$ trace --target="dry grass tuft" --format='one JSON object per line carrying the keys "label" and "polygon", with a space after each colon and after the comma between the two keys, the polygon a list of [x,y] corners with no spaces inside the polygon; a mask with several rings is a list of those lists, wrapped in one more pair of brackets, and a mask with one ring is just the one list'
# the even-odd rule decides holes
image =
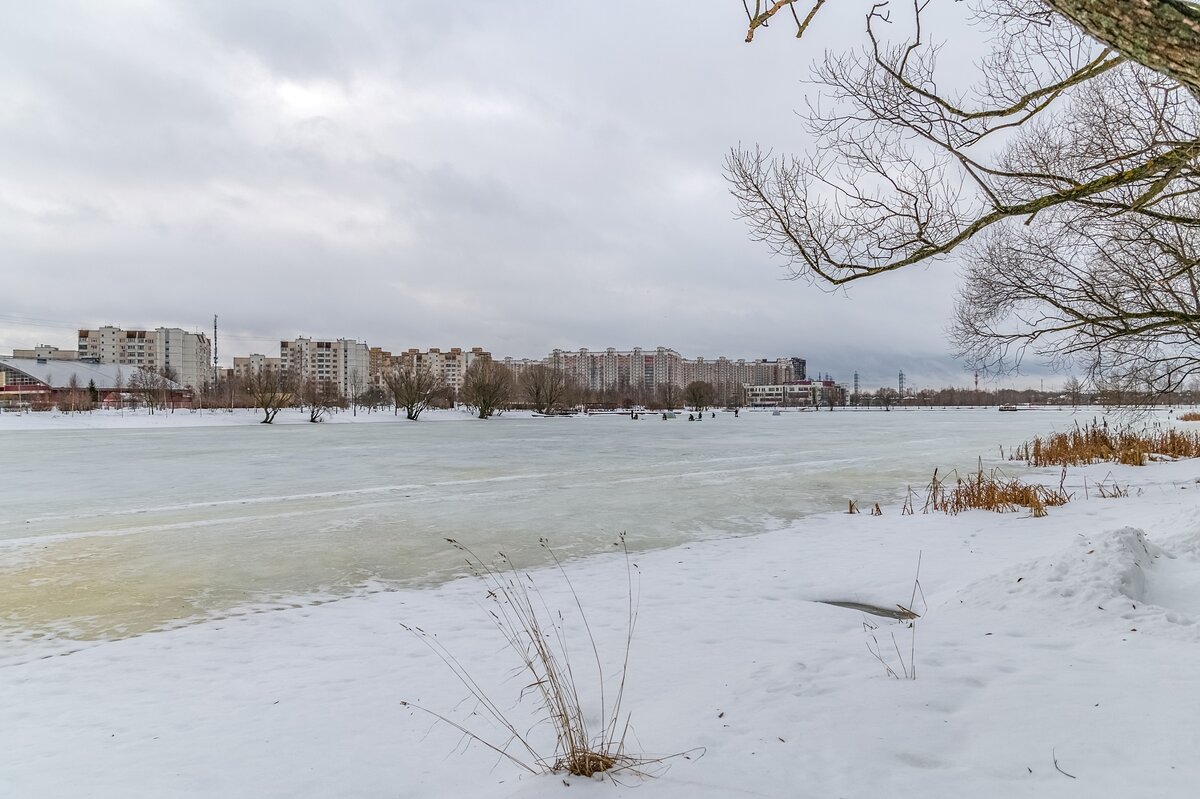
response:
{"label": "dry grass tuft", "polygon": [[[916,648],[917,620],[929,610],[919,579],[922,553],[919,553],[912,593],[907,606],[897,603],[895,617],[908,627],[910,634],[909,646],[910,654],[906,663],[894,632],[890,636],[896,657],[893,661],[888,653],[881,646],[876,635],[879,625],[864,618],[863,625],[871,640],[866,645],[872,655],[884,668],[887,675],[896,679],[916,680],[917,675],[915,654]],[[922,599],[922,613],[918,614],[914,609],[918,598]],[[852,607],[857,603],[830,603]]]}
{"label": "dry grass tuft", "polygon": [[1192,411],[1181,413],[1177,418],[1179,421],[1200,421],[1200,412]]}
{"label": "dry grass tuft", "polygon": [[1159,427],[1139,430],[1111,427],[1106,423],[1093,423],[1088,426],[1077,426],[1071,431],[1049,435],[1045,438],[1037,437],[1014,450],[1011,459],[1022,460],[1035,467],[1085,465],[1100,462],[1114,462],[1126,465],[1142,466],[1153,456],[1173,458],[1200,458],[1200,431],[1183,431],[1169,427]]}
{"label": "dry grass tuft", "polygon": [[1101,498],[1124,498],[1129,496],[1128,488],[1123,488],[1117,484],[1110,472],[1105,479],[1096,484],[1096,491]]}
{"label": "dry grass tuft", "polygon": [[[625,554],[628,589],[628,602],[623,654],[618,666],[606,676],[596,641],[581,602],[559,559],[543,538],[540,543],[549,554],[570,595],[594,669],[581,669],[577,658],[570,657],[564,613],[552,611],[531,575],[515,567],[501,552],[498,567],[486,563],[465,546],[451,538],[446,540],[466,556],[467,568],[483,581],[487,599],[492,605],[489,615],[520,663],[517,672],[526,674],[528,681],[520,696],[536,696],[542,723],[550,726],[554,733],[553,753],[496,703],[459,660],[432,635],[419,628],[404,626],[427,644],[476,701],[478,709],[470,715],[486,717],[500,729],[499,738],[474,731],[450,717],[407,701],[402,704],[429,714],[462,733],[465,740],[477,742],[531,773],[563,773],[584,777],[628,773],[648,777],[646,769],[678,755],[690,759],[695,751],[660,757],[636,756],[626,751],[630,717],[622,709],[632,641],[638,610],[634,572],[623,534],[615,545]],[[594,670],[599,704],[585,708],[577,675]],[[607,695],[606,686],[615,681],[615,694]],[[602,727],[589,726],[588,719],[598,719]]]}
{"label": "dry grass tuft", "polygon": [[1017,479],[1004,477],[996,470],[985,474],[981,465],[977,472],[964,478],[953,472],[953,477],[940,478],[936,469],[927,490],[923,513],[942,512],[953,515],[969,510],[980,509],[1002,513],[1027,508],[1034,517],[1047,516],[1047,508],[1061,506],[1070,501],[1071,496],[1064,488],[1066,473],[1064,468],[1057,490],[1036,484],[1026,484]]}

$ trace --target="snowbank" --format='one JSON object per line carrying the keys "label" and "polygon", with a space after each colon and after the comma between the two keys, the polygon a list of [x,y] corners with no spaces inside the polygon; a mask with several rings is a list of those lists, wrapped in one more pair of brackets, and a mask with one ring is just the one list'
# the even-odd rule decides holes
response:
{"label": "snowbank", "polygon": [[[454,653],[497,702],[524,724],[535,711],[518,700],[526,681],[488,621],[483,585],[469,577],[432,589],[393,592],[264,612],[83,647],[65,656],[39,658],[35,644],[0,673],[0,795],[18,797],[555,797],[565,795],[686,799],[749,796],[1191,797],[1200,783],[1200,624],[1200,462],[1178,462],[1134,468],[1077,470],[1071,481],[1112,476],[1132,491],[1123,499],[1077,499],[1043,519],[973,512],[955,517],[829,514],[806,519],[787,530],[744,538],[703,542],[636,556],[640,612],[628,677],[626,704],[636,735],[628,744],[634,752],[694,754],[669,760],[655,779],[624,778],[625,785],[556,776],[530,776],[400,702],[414,701],[486,731],[461,685],[403,624],[420,625]],[[618,659],[627,597],[625,560],[604,554],[567,565],[607,661]],[[910,601],[919,553],[923,616],[914,627],[817,601],[835,599],[889,606]],[[552,570],[534,574],[552,608],[570,609],[571,598]],[[915,654],[916,680],[892,679],[867,647],[874,640],[892,665]],[[594,694],[585,641],[572,630],[584,693]]]}

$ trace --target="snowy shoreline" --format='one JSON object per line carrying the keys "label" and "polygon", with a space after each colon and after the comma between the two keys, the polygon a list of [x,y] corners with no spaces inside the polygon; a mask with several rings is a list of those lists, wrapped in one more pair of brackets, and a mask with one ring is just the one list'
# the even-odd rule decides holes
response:
{"label": "snowy shoreline", "polygon": [[[1190,796],[1199,782],[1200,676],[1200,460],[1135,467],[1105,465],[1069,470],[1067,486],[1077,498],[1042,520],[1020,514],[902,515],[886,506],[882,517],[829,513],[806,518],[781,531],[697,543],[637,554],[641,601],[626,689],[637,754],[705,749],[700,759],[674,759],[661,777],[615,785],[572,778],[570,790],[599,796],[700,797],[755,796]],[[474,726],[466,691],[401,624],[417,624],[439,637],[501,705],[525,720],[534,708],[516,701],[524,682],[486,615],[481,584],[468,578],[425,589],[393,591],[230,618],[89,646],[69,655],[0,666],[0,794],[47,797],[327,797],[551,797],[567,790],[559,776],[529,777],[476,744],[462,749],[459,734],[401,705],[402,699],[463,718]],[[624,560],[601,554],[566,564],[608,664],[618,657],[626,600]],[[916,680],[893,680],[866,648],[871,635],[908,653],[908,627],[819,602],[828,598],[889,606],[909,600],[918,554],[928,610],[917,623]],[[1107,478],[1131,490],[1125,499],[1083,498],[1083,485]],[[533,573],[553,608],[570,602],[551,570]]]}
{"label": "snowy shoreline", "polygon": [[[238,408],[231,411],[227,409],[177,410],[160,410],[150,413],[145,409],[101,409],[74,413],[54,411],[0,411],[0,434],[5,430],[57,430],[222,427],[261,424],[263,412],[250,408]],[[402,413],[398,415],[387,409],[372,411],[360,409],[357,414],[344,410],[326,415],[320,424],[412,423]],[[418,422],[480,421],[473,412],[463,408],[451,409],[430,409],[423,412]],[[946,408],[898,408],[891,411],[899,416],[907,414],[995,412],[995,408],[978,408],[966,406],[951,406]],[[1071,408],[1064,405],[1021,410],[1043,414],[1055,414],[1063,417],[1103,415],[1102,408]],[[292,407],[281,411],[272,424],[279,425],[310,424],[307,412]],[[600,412],[593,414],[554,418],[550,423],[595,418],[628,417],[628,412]],[[489,421],[540,418],[531,411],[509,410],[494,416]],[[869,416],[885,412],[880,408],[837,408],[836,414]],[[771,408],[742,408],[742,414],[770,416]],[[659,411],[639,412],[646,422],[659,421]],[[734,416],[731,412],[713,409],[719,419]],[[808,413],[823,416],[830,412],[822,408]],[[798,408],[784,410],[790,416],[797,415]],[[685,414],[674,421],[686,421]]]}

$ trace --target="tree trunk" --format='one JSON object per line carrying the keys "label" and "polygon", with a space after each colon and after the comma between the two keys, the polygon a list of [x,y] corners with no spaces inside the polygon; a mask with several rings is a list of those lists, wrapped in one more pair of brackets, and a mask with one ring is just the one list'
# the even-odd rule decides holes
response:
{"label": "tree trunk", "polygon": [[1082,30],[1123,55],[1179,82],[1200,99],[1200,9],[1182,0],[1045,0],[1047,5],[1070,20]]}

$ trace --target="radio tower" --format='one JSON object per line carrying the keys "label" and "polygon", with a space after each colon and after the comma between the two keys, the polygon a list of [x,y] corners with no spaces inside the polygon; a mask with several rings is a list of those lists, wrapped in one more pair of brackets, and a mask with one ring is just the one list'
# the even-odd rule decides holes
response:
{"label": "radio tower", "polygon": [[217,324],[218,316],[214,313],[213,334],[213,348],[212,346],[213,364],[214,370],[218,369],[218,358],[217,337],[218,329]]}
{"label": "radio tower", "polygon": [[899,395],[902,400],[905,393],[905,375],[902,369],[899,373],[898,384]]}
{"label": "radio tower", "polygon": [[853,393],[855,406],[859,404],[859,393],[860,391],[859,374],[856,370],[853,376],[853,383],[854,389]]}

